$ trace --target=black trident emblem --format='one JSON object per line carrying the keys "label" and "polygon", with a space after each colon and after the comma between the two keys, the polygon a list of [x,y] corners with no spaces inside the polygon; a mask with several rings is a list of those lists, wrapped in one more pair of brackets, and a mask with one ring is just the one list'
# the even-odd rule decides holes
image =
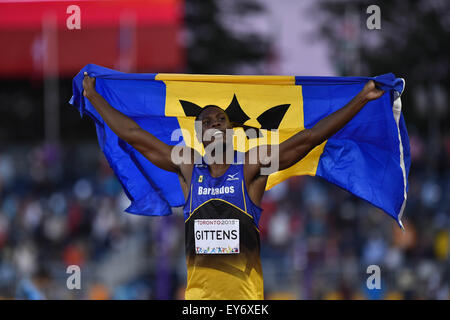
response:
{"label": "black trident emblem", "polygon": [[[269,130],[274,129],[278,129],[280,124],[290,105],[291,104],[282,104],[270,108],[257,117],[256,119],[260,125],[260,129],[264,129]],[[239,103],[235,94],[234,94],[231,102],[227,108],[224,111],[228,116],[234,127],[241,127],[245,130],[252,128],[256,130],[258,136],[248,136],[248,138],[255,138],[263,136],[258,127],[257,128],[245,125],[245,122],[249,120],[250,118],[243,110]],[[196,117],[202,112],[203,108],[196,104],[185,100],[179,100],[183,108],[185,115],[188,116]]]}

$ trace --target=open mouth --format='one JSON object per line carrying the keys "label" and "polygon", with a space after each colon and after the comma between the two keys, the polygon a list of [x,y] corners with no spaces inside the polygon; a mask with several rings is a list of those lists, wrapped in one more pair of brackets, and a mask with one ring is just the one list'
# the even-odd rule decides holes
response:
{"label": "open mouth", "polygon": [[221,130],[217,129],[208,129],[208,133],[205,133],[204,137],[202,138],[206,141],[221,141],[221,142],[225,140],[225,132]]}
{"label": "open mouth", "polygon": [[214,137],[222,137],[224,136],[224,132],[219,130],[216,130],[213,134]]}

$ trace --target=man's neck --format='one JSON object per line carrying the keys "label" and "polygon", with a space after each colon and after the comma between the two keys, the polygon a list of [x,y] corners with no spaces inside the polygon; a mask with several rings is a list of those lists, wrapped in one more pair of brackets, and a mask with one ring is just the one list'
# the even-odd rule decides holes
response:
{"label": "man's neck", "polygon": [[[212,177],[219,177],[223,175],[234,161],[234,153],[235,151],[233,149],[229,150],[227,148],[225,152],[222,153],[219,157],[214,154],[212,156],[212,161],[208,161],[209,163],[209,170]],[[233,157],[227,161],[227,153],[226,151],[231,152],[232,152]]]}
{"label": "man's neck", "polygon": [[225,164],[227,163],[221,164],[214,163],[209,165],[209,171],[212,177],[214,177],[214,178],[222,176],[228,169],[231,164]]}

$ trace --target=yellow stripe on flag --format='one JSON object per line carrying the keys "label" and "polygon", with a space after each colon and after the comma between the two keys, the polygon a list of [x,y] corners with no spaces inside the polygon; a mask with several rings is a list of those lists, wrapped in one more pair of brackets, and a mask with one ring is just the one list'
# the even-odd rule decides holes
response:
{"label": "yellow stripe on flag", "polygon": [[[209,105],[215,105],[225,110],[230,104],[234,95],[245,114],[250,118],[244,124],[256,128],[262,128],[257,119],[262,113],[276,106],[290,104],[276,132],[262,130],[263,138],[247,140],[243,128],[235,128],[234,148],[240,152],[244,152],[257,145],[266,144],[281,143],[298,132],[304,129],[302,87],[295,84],[295,77],[283,76],[244,76],[210,75],[161,74],[157,74],[156,79],[164,82],[166,86],[166,93],[165,116],[177,117],[186,145],[195,149],[204,155],[203,147],[196,138],[193,117],[186,117],[180,100],[188,101],[202,107]],[[287,169],[270,175],[266,189],[270,188],[293,175],[315,175],[319,160],[326,142],[324,142],[298,163]],[[272,136],[277,139],[271,141]]]}

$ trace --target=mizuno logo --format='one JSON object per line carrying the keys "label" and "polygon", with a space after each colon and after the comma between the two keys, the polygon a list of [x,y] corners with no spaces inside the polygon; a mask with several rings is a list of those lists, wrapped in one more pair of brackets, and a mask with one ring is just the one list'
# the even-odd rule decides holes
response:
{"label": "mizuno logo", "polygon": [[236,173],[232,175],[229,174],[227,180],[227,181],[231,181],[238,180],[240,179],[235,176],[239,173]]}

